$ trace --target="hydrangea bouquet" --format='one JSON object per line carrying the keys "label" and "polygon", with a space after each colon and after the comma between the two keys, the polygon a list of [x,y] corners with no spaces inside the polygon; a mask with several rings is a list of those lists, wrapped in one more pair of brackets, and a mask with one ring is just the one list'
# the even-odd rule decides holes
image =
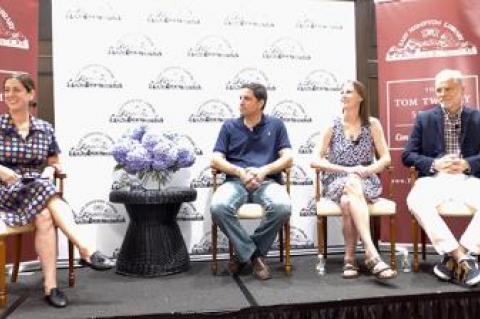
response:
{"label": "hydrangea bouquet", "polygon": [[117,163],[115,170],[124,169],[128,174],[135,175],[140,179],[140,188],[146,188],[145,186],[152,181],[160,188],[170,180],[172,174],[181,168],[186,168],[193,165],[196,158],[194,150],[187,140],[177,133],[169,132],[160,132],[142,124],[126,132],[114,145],[112,151],[113,156]]}

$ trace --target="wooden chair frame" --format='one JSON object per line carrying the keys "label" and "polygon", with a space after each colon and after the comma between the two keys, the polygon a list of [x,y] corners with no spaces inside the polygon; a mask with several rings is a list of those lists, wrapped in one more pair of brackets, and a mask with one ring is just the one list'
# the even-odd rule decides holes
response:
{"label": "wooden chair frame", "polygon": [[[288,219],[280,230],[278,234],[279,238],[279,243],[280,261],[283,262],[284,258],[284,248],[285,250],[285,271],[287,275],[290,275],[292,270],[290,250],[291,250],[290,243],[290,220]],[[216,275],[218,271],[217,252],[218,230],[218,225],[212,220],[211,232],[212,246],[212,273]],[[286,176],[285,184],[286,188],[288,194],[290,194],[291,180],[290,182],[290,167],[283,170]],[[218,175],[220,172],[214,168],[212,168],[213,184],[213,191],[215,192],[218,187]],[[233,257],[233,245],[229,240],[229,257],[231,261]]]}
{"label": "wooden chair frame", "polygon": [[[5,307],[7,303],[7,286],[5,278],[6,254],[6,239],[9,235],[14,237],[13,248],[13,261],[11,279],[13,283],[17,282],[20,263],[23,234],[36,231],[33,223],[19,227],[8,227],[4,232],[0,232],[0,307]],[[75,287],[74,258],[74,248],[73,244],[69,239],[68,244],[68,253],[69,257],[68,264],[68,268],[69,278],[68,276],[69,287]],[[55,183],[57,186],[57,194],[61,197],[63,197],[64,183],[66,176],[64,173],[55,173]]]}
{"label": "wooden chair frame", "polygon": [[[318,250],[319,254],[323,254],[324,258],[327,258],[328,253],[327,246],[327,218],[330,216],[322,216],[317,214],[317,232]],[[390,265],[393,270],[397,270],[396,253],[396,223],[395,218],[396,214],[391,215],[387,215],[389,218],[390,242]],[[376,215],[370,219],[371,226],[372,238],[375,245],[378,250],[378,243],[380,235],[380,219],[384,215]],[[316,179],[315,184],[315,197],[316,203],[320,201],[321,197],[321,173],[325,170],[312,163],[311,167],[315,170]],[[392,177],[393,167],[389,165],[382,174],[387,173],[388,175],[388,198],[393,198],[393,188]],[[315,209],[317,208],[315,204]]]}

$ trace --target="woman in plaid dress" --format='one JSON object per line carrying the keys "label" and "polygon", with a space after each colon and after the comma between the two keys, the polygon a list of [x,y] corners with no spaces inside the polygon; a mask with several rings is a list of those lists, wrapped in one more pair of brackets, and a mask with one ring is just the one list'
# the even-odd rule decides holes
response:
{"label": "woman in plaid dress", "polygon": [[58,156],[60,150],[55,137],[52,125],[31,115],[30,107],[34,106],[33,100],[35,95],[34,82],[28,74],[15,74],[7,77],[4,83],[4,99],[9,112],[0,115],[0,227],[14,227],[34,223],[36,228],[35,237],[35,248],[40,260],[44,277],[44,288],[46,301],[56,307],[63,307],[67,305],[67,299],[64,293],[57,288],[56,274],[57,242],[55,226],[59,228],[73,243],[78,249],[81,257],[80,263],[97,270],[111,269],[112,263],[109,258],[97,251],[95,252],[85,245],[75,232],[73,222],[69,215],[72,211],[68,204],[56,194],[55,187],[52,182],[54,173],[62,171]]}

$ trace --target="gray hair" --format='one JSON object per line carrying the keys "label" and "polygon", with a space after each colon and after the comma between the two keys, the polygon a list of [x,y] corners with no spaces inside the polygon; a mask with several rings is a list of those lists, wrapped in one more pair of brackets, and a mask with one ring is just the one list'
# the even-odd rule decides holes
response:
{"label": "gray hair", "polygon": [[446,69],[442,69],[435,77],[435,83],[440,82],[452,80],[459,84],[463,86],[463,75],[460,70]]}

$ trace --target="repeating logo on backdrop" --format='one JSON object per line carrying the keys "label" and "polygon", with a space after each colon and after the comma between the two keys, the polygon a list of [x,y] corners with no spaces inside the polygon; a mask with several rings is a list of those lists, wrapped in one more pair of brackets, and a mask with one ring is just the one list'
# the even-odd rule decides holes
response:
{"label": "repeating logo on backdrop", "polygon": [[276,40],[265,49],[262,56],[266,59],[281,59],[304,60],[310,60],[311,56],[306,53],[301,43],[293,38],[284,37]]}
{"label": "repeating logo on backdrop", "polygon": [[268,17],[263,16],[259,16],[258,12],[246,12],[234,11],[226,16],[224,20],[224,25],[230,26],[245,27],[253,27],[272,28],[276,25],[271,21],[269,21]]}
{"label": "repeating logo on backdrop", "polygon": [[238,58],[239,54],[233,49],[231,44],[225,37],[221,36],[210,35],[203,38],[199,41],[192,47],[188,50],[187,55],[191,57],[219,57]]}
{"label": "repeating logo on backdrop", "polygon": [[69,152],[69,156],[107,156],[111,155],[111,151],[114,142],[112,138],[106,134],[101,132],[91,132],[82,137],[79,141],[76,146],[72,147]]}
{"label": "repeating logo on backdrop", "polygon": [[131,55],[142,56],[161,56],[162,53],[157,47],[150,37],[143,34],[127,34],[118,39],[114,45],[109,47],[108,54],[112,55],[133,56]]}
{"label": "repeating logo on backdrop", "polygon": [[158,10],[152,13],[147,17],[147,21],[151,23],[169,23],[190,24],[200,24],[201,22],[199,18],[193,15],[192,11],[188,9],[181,9],[179,10],[166,11]]}
{"label": "repeating logo on backdrop", "polygon": [[153,105],[143,100],[139,99],[132,99],[127,101],[121,105],[116,113],[111,115],[110,122],[115,123],[128,123],[137,122],[158,123],[162,123],[164,118],[157,114]]}
{"label": "repeating logo on backdrop", "polygon": [[181,67],[167,67],[160,72],[155,80],[150,81],[149,88],[154,90],[159,89],[169,90],[173,89],[184,90],[200,90],[201,86],[197,82],[189,71]]}
{"label": "repeating logo on backdrop", "polygon": [[210,99],[200,105],[195,113],[189,116],[189,122],[222,122],[235,116],[230,106],[226,103],[218,99]]}
{"label": "repeating logo on backdrop", "polygon": [[66,20],[91,20],[114,21],[120,21],[121,17],[113,8],[110,2],[105,0],[79,0],[74,2],[72,6],[67,10],[66,15]]}
{"label": "repeating logo on backdrop", "polygon": [[[198,176],[191,181],[191,187],[196,188],[209,188],[213,186],[213,178],[210,166],[207,166],[202,170]],[[217,185],[221,184],[225,181],[226,177],[225,173],[221,173],[217,175]]]}
{"label": "repeating logo on backdrop", "polygon": [[177,139],[178,143],[183,143],[183,145],[190,145],[190,146],[194,151],[196,155],[203,155],[203,151],[200,148],[189,135],[183,134],[178,134]]}
{"label": "repeating logo on backdrop", "polygon": [[412,60],[419,59],[460,56],[477,55],[477,47],[472,43],[464,38],[458,28],[448,22],[435,19],[430,20],[425,20],[410,27],[403,35],[398,44],[391,47],[386,54],[386,61]]}
{"label": "repeating logo on backdrop", "polygon": [[306,29],[311,29],[334,30],[343,30],[343,25],[338,24],[334,25],[328,25],[322,22],[317,21],[314,19],[304,14],[297,21],[295,25],[297,28]]}
{"label": "repeating logo on backdrop", "polygon": [[176,219],[178,220],[189,221],[194,221],[203,220],[204,218],[197,210],[195,206],[191,203],[183,203],[180,208],[179,212]]}
{"label": "repeating logo on backdrop", "polygon": [[7,12],[4,8],[0,6],[0,46],[7,47],[16,48],[26,50],[30,48],[28,39],[22,32],[18,30],[14,22]]}
{"label": "repeating logo on backdrop", "polygon": [[[308,237],[305,231],[299,228],[294,226],[290,226],[290,245],[292,249],[308,249],[314,247],[314,242],[310,239]],[[205,234],[198,243],[193,245],[191,252],[192,255],[202,255],[211,254],[213,249],[212,250],[211,231],[205,233]],[[217,253],[229,253],[228,238],[221,231],[217,231]],[[272,250],[279,250],[279,240],[277,235],[277,237],[272,245]]]}
{"label": "repeating logo on backdrop", "polygon": [[315,198],[311,198],[308,202],[306,206],[301,209],[299,215],[303,217],[316,216],[316,202]]}
{"label": "repeating logo on backdrop", "polygon": [[[300,165],[296,164],[294,164],[290,172],[290,181],[292,185],[313,185],[313,180],[309,177],[308,176],[305,171]],[[284,173],[281,178],[286,182],[286,176]]]}
{"label": "repeating logo on backdrop", "polygon": [[322,132],[318,131],[309,136],[309,137],[306,142],[299,147],[298,153],[303,154],[312,154],[317,140],[321,133]]}
{"label": "repeating logo on backdrop", "polygon": [[311,122],[312,118],[306,114],[304,109],[301,104],[292,100],[283,100],[275,105],[270,113],[270,115],[278,118],[285,122]]}
{"label": "repeating logo on backdrop", "polygon": [[125,223],[125,217],[118,212],[117,208],[110,203],[103,200],[93,200],[88,202],[82,207],[78,213],[74,213],[74,219],[77,224],[98,224]]}
{"label": "repeating logo on backdrop", "polygon": [[67,87],[72,88],[122,88],[123,86],[115,77],[111,70],[103,65],[97,64],[93,64],[84,67],[71,79],[67,83]]}
{"label": "repeating logo on backdrop", "polygon": [[275,90],[276,88],[270,81],[264,72],[258,69],[254,68],[244,68],[235,75],[233,79],[228,81],[226,85],[226,90],[236,90],[241,88],[245,84],[254,82],[263,84],[268,90]]}
{"label": "repeating logo on backdrop", "polygon": [[297,90],[302,91],[338,91],[341,89],[337,77],[332,73],[325,70],[319,69],[311,72],[307,75],[305,79],[300,82],[297,87]]}

